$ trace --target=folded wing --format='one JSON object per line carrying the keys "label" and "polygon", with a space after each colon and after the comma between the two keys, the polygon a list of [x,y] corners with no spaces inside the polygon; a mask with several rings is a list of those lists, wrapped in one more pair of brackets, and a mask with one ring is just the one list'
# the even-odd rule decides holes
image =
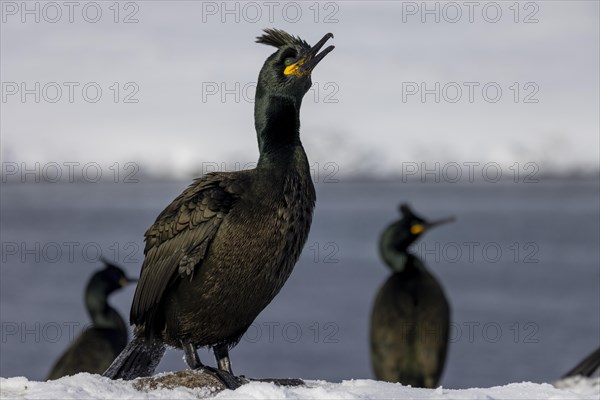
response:
{"label": "folded wing", "polygon": [[129,321],[135,325],[151,324],[157,307],[160,303],[166,288],[179,279],[192,279],[195,269],[199,268],[223,220],[244,190],[247,175],[237,173],[213,173],[196,180],[163,211],[145,234],[145,256],[138,285],[134,297]]}

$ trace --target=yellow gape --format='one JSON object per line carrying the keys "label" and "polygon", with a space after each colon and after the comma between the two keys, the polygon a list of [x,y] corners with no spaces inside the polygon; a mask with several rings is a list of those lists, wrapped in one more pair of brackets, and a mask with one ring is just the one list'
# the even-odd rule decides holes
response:
{"label": "yellow gape", "polygon": [[305,59],[300,59],[299,61],[286,67],[284,71],[285,76],[286,75],[291,75],[302,76],[306,75],[310,73],[310,71],[305,71],[303,72],[299,70],[299,68],[305,61]]}
{"label": "yellow gape", "polygon": [[412,226],[411,227],[410,232],[415,235],[422,233],[424,230],[424,226],[420,224],[416,224]]}

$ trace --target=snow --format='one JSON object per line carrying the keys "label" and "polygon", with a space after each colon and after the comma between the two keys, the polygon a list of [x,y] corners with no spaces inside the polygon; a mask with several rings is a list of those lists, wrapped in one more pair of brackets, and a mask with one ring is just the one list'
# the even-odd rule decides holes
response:
{"label": "snow", "polygon": [[396,384],[363,379],[342,381],[341,383],[333,383],[322,381],[306,381],[307,385],[303,387],[280,387],[270,383],[254,382],[242,386],[235,391],[227,390],[218,393],[210,388],[193,389],[183,388],[169,389],[163,388],[142,392],[134,388],[131,382],[115,381],[96,375],[83,373],[47,382],[31,381],[24,377],[0,378],[0,398],[5,399],[143,399],[195,399],[208,397],[218,399],[467,399],[509,399],[513,400],[524,399],[550,399],[554,400],[571,399],[600,399],[600,378],[584,378],[578,377],[558,382],[554,386],[548,383],[540,384],[528,382],[516,383],[488,388],[475,388],[455,390],[442,388],[432,389],[413,388]]}

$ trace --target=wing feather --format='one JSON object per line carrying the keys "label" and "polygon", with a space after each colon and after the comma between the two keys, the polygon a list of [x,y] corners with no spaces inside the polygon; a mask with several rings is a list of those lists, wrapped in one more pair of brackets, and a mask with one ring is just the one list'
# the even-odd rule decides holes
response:
{"label": "wing feather", "polygon": [[142,267],[139,282],[136,288],[130,316],[131,323],[137,325],[150,323],[167,287],[179,279],[192,278],[195,269],[199,267],[224,218],[230,210],[235,201],[244,191],[245,174],[237,173],[213,173],[195,181],[167,207],[160,213],[155,222],[145,233],[146,246],[144,251],[145,257]]}

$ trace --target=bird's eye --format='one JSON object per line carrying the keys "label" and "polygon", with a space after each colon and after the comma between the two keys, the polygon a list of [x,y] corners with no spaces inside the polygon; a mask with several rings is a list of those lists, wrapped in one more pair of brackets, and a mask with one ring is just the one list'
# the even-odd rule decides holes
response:
{"label": "bird's eye", "polygon": [[293,64],[295,59],[291,57],[289,57],[284,60],[284,65],[287,66],[291,65]]}

